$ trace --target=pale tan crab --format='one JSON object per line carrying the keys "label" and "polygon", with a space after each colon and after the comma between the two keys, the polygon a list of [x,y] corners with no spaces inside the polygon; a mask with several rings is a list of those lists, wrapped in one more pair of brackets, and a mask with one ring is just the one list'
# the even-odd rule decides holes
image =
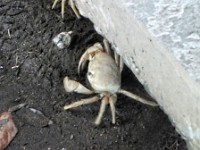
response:
{"label": "pale tan crab", "polygon": [[[64,18],[65,8],[66,1],[68,1],[69,4],[75,14],[78,19],[80,19],[81,18],[79,13],[74,3],[74,0],[61,0],[61,14],[62,18]],[[59,0],[54,0],[54,2],[52,8],[53,10],[57,4]]]}
{"label": "pale tan crab", "polygon": [[108,104],[110,105],[112,117],[112,122],[114,125],[116,121],[115,114],[115,104],[117,100],[117,93],[121,93],[127,96],[145,104],[153,106],[157,106],[156,102],[148,101],[136,95],[125,90],[121,89],[121,72],[123,67],[121,59],[117,59],[120,57],[115,57],[115,60],[111,57],[110,52],[108,45],[104,42],[106,52],[104,50],[100,43],[97,43],[87,49],[80,59],[78,67],[78,72],[79,72],[83,69],[85,65],[87,60],[89,60],[87,75],[87,78],[92,88],[92,90],[89,89],[84,86],[80,83],[74,80],[69,79],[69,77],[65,77],[64,80],[64,87],[67,92],[75,92],[85,94],[92,94],[97,93],[98,95],[87,99],[83,99],[81,100],[65,106],[64,107],[65,110],[92,103],[101,100],[101,104],[99,112],[94,124],[98,125],[100,124],[107,105]]}

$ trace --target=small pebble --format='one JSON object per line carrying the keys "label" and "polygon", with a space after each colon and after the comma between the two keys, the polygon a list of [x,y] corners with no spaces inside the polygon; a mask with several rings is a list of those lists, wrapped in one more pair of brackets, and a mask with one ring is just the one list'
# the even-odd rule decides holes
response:
{"label": "small pebble", "polygon": [[53,38],[53,42],[57,45],[58,48],[63,49],[64,49],[64,48],[69,46],[71,42],[71,37],[72,31],[68,31],[70,32],[62,32]]}
{"label": "small pebble", "polygon": [[71,141],[74,137],[73,133],[71,136],[70,134],[70,139]]}

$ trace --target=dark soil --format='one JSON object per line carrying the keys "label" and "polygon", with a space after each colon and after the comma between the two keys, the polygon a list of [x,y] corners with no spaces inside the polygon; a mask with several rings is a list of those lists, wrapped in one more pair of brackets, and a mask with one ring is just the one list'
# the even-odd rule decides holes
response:
{"label": "dark soil", "polygon": [[[104,116],[102,123],[99,127],[95,127],[93,122],[98,112],[100,103],[93,104],[68,111],[63,110],[64,105],[87,96],[74,93],[65,93],[62,83],[64,76],[69,76],[73,79],[75,79],[86,85],[85,74],[80,77],[77,73],[77,66],[79,58],[86,48],[97,42],[102,42],[102,37],[95,32],[93,25],[89,20],[84,18],[77,20],[71,9],[67,6],[64,21],[61,18],[59,5],[56,10],[51,10],[52,0],[0,0],[0,112],[6,111],[12,106],[23,103],[27,103],[28,107],[41,111],[45,116],[53,121],[53,124],[47,125],[43,124],[43,119],[34,119],[38,114],[25,113],[22,109],[12,113],[19,131],[15,138],[8,147],[7,150],[74,150],[92,149],[113,150],[119,149],[129,150],[187,150],[186,145],[169,121],[167,116],[158,107],[154,108],[144,105],[122,95],[118,95],[118,101],[116,105],[117,113],[117,124],[112,126],[111,121],[109,109]],[[122,86],[123,88],[136,93],[144,97],[149,97],[129,69],[125,68],[122,75]],[[68,49],[60,50],[52,43],[52,38],[59,33],[65,31],[73,30],[73,37],[71,45]],[[9,29],[11,37],[7,34]]]}

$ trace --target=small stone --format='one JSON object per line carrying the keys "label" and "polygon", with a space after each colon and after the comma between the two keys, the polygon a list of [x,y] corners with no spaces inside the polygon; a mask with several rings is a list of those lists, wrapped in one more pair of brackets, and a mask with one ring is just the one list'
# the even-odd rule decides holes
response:
{"label": "small stone", "polygon": [[75,137],[74,136],[72,133],[70,136],[70,140],[71,140]]}
{"label": "small stone", "polygon": [[71,42],[71,37],[72,31],[68,31],[70,32],[62,32],[53,38],[53,42],[57,45],[58,48],[63,49],[64,49],[64,48],[69,46]]}

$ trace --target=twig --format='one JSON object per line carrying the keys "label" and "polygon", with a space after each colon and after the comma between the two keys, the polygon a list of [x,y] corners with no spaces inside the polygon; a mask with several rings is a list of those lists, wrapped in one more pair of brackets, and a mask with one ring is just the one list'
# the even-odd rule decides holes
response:
{"label": "twig", "polygon": [[8,35],[11,40],[11,38],[10,29],[8,29]]}
{"label": "twig", "polygon": [[18,57],[16,53],[16,61],[15,66],[14,66],[10,68],[14,69],[19,67],[19,65],[17,65],[18,61]]}

